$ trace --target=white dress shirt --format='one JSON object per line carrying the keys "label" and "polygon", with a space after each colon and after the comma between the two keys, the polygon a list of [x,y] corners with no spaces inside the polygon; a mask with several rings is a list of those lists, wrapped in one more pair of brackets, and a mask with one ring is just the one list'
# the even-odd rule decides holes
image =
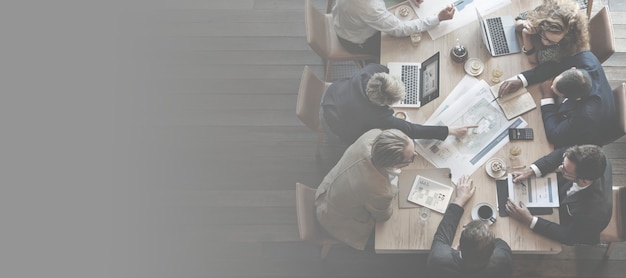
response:
{"label": "white dress shirt", "polygon": [[334,20],[334,27],[338,36],[353,43],[358,44],[363,43],[379,31],[398,37],[408,36],[414,33],[428,30],[439,25],[439,20],[437,15],[430,16],[425,19],[419,19],[404,21],[400,19],[388,11],[383,0],[337,0],[332,12]]}

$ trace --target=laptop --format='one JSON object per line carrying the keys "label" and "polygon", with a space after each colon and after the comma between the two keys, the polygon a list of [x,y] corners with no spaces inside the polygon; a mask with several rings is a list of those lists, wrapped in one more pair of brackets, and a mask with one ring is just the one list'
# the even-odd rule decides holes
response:
{"label": "laptop", "polygon": [[485,19],[476,7],[476,12],[478,17],[478,21],[480,25],[480,29],[484,43],[489,53],[493,56],[499,56],[522,52],[518,42],[515,30],[515,20],[510,16],[505,16]]}
{"label": "laptop", "polygon": [[395,107],[399,107],[416,108],[424,105],[439,97],[439,80],[440,82],[439,71],[440,66],[439,64],[440,56],[439,51],[422,63],[390,62],[387,65],[390,74],[400,76],[405,86],[406,95],[404,100],[391,106]]}

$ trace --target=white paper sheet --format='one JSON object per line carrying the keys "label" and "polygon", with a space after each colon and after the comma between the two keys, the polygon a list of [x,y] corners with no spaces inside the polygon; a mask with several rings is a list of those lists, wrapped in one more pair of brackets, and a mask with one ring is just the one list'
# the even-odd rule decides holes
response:
{"label": "white paper sheet", "polygon": [[543,177],[530,177],[520,183],[513,183],[513,179],[511,174],[508,174],[508,184],[509,198],[515,201],[521,201],[528,207],[559,207],[558,183],[555,172]]}
{"label": "white paper sheet", "polygon": [[[434,113],[424,124],[429,125],[461,126],[468,125],[475,125],[479,127],[470,130],[468,134],[461,137],[449,136],[445,141],[420,139],[416,141],[417,152],[423,157],[438,168],[450,168],[453,182],[457,181],[462,175],[470,175],[480,167],[509,141],[508,134],[508,128],[519,128],[527,126],[527,122],[520,117],[508,121],[498,106],[493,100],[489,85],[485,81],[481,80],[468,90],[464,90],[460,96],[450,94],[443,103],[450,103],[438,113]],[[474,83],[473,79],[464,79],[456,86],[461,88],[468,87],[464,82]]]}

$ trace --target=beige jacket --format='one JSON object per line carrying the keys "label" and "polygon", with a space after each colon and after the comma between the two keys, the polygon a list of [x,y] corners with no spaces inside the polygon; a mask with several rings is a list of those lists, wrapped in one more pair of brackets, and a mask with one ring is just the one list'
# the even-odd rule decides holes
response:
{"label": "beige jacket", "polygon": [[370,160],[371,146],[376,136],[380,134],[381,130],[375,129],[367,132],[348,148],[338,163],[328,174],[317,189],[315,202],[317,218],[322,227],[332,236],[356,249],[363,250],[375,226],[376,221],[385,221],[390,218],[393,211],[391,201],[397,193],[397,188],[391,185],[387,175],[381,174],[373,165]]}

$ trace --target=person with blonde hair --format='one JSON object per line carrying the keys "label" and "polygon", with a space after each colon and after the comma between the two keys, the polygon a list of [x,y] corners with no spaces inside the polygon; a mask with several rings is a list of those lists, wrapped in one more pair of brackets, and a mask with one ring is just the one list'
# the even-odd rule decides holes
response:
{"label": "person with blonde hair", "polygon": [[320,111],[320,121],[329,141],[348,146],[357,140],[362,134],[372,129],[396,129],[400,130],[413,139],[433,139],[444,140],[448,135],[459,136],[465,135],[471,126],[458,126],[454,127],[440,126],[428,126],[412,123],[403,119],[396,118],[391,105],[403,99],[405,95],[405,86],[399,77],[390,75],[387,67],[379,64],[369,64],[352,77],[338,80],[332,83],[323,96]]}
{"label": "person with blonde hair", "polygon": [[360,136],[345,152],[339,161],[325,177],[317,190],[315,203],[317,219],[321,226],[333,237],[358,250],[364,250],[377,222],[388,220],[393,212],[392,201],[397,192],[397,187],[392,184],[401,168],[405,167],[412,163],[418,155],[415,150],[414,142],[400,130],[392,129],[385,130],[373,129]]}
{"label": "person with blonde hair", "polygon": [[527,55],[529,62],[535,64],[540,64],[549,61],[560,62],[564,57],[568,57],[576,54],[582,51],[590,49],[589,41],[588,20],[586,14],[582,11],[577,3],[571,0],[546,0],[543,4],[530,11],[525,12],[519,15],[516,19],[516,29],[522,33],[522,41],[523,43],[522,52]]}

